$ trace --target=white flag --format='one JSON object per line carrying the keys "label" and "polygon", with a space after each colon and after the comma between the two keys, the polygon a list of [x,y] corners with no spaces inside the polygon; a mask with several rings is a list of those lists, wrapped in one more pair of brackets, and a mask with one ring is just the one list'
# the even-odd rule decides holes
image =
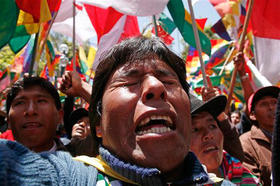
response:
{"label": "white flag", "polygon": [[138,16],[149,16],[158,14],[162,12],[166,6],[169,0],[76,0],[77,3],[82,3],[100,7],[105,9],[109,7],[111,7],[120,12],[124,14]]}

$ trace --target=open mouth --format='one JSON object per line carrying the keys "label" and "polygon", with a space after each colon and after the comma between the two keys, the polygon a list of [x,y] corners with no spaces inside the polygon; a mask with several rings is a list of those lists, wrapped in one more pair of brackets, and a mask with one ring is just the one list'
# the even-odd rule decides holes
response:
{"label": "open mouth", "polygon": [[153,115],[142,120],[138,126],[137,126],[135,131],[137,135],[142,135],[150,133],[162,134],[163,133],[169,132],[176,129],[176,128],[171,119],[169,116],[159,116]]}
{"label": "open mouth", "polygon": [[208,147],[202,152],[207,153],[213,151],[219,150],[218,149],[218,147],[214,146],[210,146]]}
{"label": "open mouth", "polygon": [[35,123],[31,122],[33,123],[29,122],[31,123],[26,123],[22,126],[24,130],[25,129],[28,129],[37,128],[41,126],[39,123]]}

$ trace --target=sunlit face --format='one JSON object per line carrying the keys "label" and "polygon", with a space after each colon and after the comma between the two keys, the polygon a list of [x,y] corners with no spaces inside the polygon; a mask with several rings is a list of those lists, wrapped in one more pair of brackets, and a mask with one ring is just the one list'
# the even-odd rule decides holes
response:
{"label": "sunlit face", "polygon": [[231,122],[235,125],[239,123],[240,121],[240,115],[237,113],[232,113],[230,117],[231,117]]}
{"label": "sunlit face", "polygon": [[[274,122],[275,118],[275,113],[276,109],[277,99],[271,96],[266,96],[261,99],[257,101],[255,105],[254,110],[251,114],[252,115],[253,115],[253,119],[257,120],[260,127],[265,129],[271,132],[273,131]],[[252,117],[250,117],[251,118],[252,120]]]}
{"label": "sunlit face", "polygon": [[77,121],[78,122],[74,124],[72,130],[72,138],[78,138],[83,139],[87,137],[90,133],[90,129],[89,118],[88,116],[85,116],[81,118]]}
{"label": "sunlit face", "polygon": [[187,94],[183,89],[175,72],[163,61],[151,59],[127,65],[120,66],[111,76],[106,86],[102,101],[102,111],[101,124],[102,142],[105,147],[109,149],[119,157],[124,160],[145,167],[154,167],[164,172],[170,170],[179,165],[187,154],[191,136],[190,105],[189,99]]}
{"label": "sunlit face", "polygon": [[204,164],[209,172],[216,172],[222,162],[223,156],[223,139],[224,141],[223,135],[217,124],[216,120],[214,119],[212,115],[207,112],[201,112],[192,117],[192,130],[191,149],[197,156],[201,163]]}
{"label": "sunlit face", "polygon": [[54,100],[50,94],[44,89],[38,86],[32,86],[27,89],[21,90],[14,99],[11,104],[10,110],[8,116],[8,121],[11,127],[15,140],[21,143],[36,152],[39,152],[49,150],[54,144],[54,139],[56,132],[57,125],[62,121],[63,115],[63,111],[56,108]]}

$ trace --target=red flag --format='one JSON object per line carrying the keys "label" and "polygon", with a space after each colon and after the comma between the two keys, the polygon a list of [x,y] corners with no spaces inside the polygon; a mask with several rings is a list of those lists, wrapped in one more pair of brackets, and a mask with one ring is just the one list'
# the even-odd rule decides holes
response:
{"label": "red flag", "polygon": [[32,15],[36,22],[37,22],[41,20],[41,16],[45,16],[46,12],[44,11],[49,10],[49,13],[53,12],[58,11],[59,8],[61,3],[61,0],[47,0],[46,5],[49,7],[44,7],[47,9],[43,10],[42,9],[42,3],[46,1],[44,0],[16,0],[16,3],[20,9]]}
{"label": "red flag", "polygon": [[126,21],[124,26],[124,30],[119,40],[119,42],[124,39],[127,38],[140,35],[139,27],[138,25],[138,21],[136,16],[131,16],[127,15]]}
{"label": "red flag", "polygon": [[[166,45],[169,45],[173,42],[174,38],[170,35],[169,34],[169,33],[164,30],[161,25],[157,25],[158,37],[160,37]],[[155,33],[155,30],[153,26],[152,33],[156,34]]]}
{"label": "red flag", "polygon": [[260,37],[267,38],[280,39],[280,23],[279,25],[280,16],[279,12],[280,8],[280,1],[278,0],[271,0],[267,1],[259,0],[255,0],[252,9],[251,20],[253,32],[254,35]]}
{"label": "red flag", "polygon": [[110,7],[106,9],[100,8],[95,6],[84,4],[85,7],[91,21],[91,22],[95,29],[97,33],[99,43],[100,39],[103,35],[108,33],[122,16],[123,16],[123,14],[118,12],[112,8]]}
{"label": "red flag", "polygon": [[125,15],[121,13],[110,7],[106,9],[100,8],[92,5],[84,4],[85,8],[94,27],[97,33],[98,39],[98,49],[96,54],[95,61],[93,64],[93,70],[97,67],[100,55],[122,39],[133,36],[139,35],[140,33],[138,25],[137,18],[132,16]]}

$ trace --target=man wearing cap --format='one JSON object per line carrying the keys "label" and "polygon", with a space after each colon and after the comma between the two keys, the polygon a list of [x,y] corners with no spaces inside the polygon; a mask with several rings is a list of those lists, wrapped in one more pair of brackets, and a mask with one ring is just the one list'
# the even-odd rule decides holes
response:
{"label": "man wearing cap", "polygon": [[69,117],[69,126],[66,126],[66,131],[68,136],[71,140],[71,141],[66,147],[73,157],[80,155],[95,156],[97,155],[96,148],[97,145],[92,136],[90,130],[89,115],[87,110],[83,108],[78,108],[71,113]]}
{"label": "man wearing cap", "polygon": [[271,185],[271,160],[272,152],[271,154],[272,135],[274,124],[277,99],[279,92],[279,88],[275,86],[269,86],[260,89],[250,96],[248,103],[248,109],[250,114],[250,118],[254,123],[254,124],[249,132],[247,132],[240,136],[240,139],[244,153],[244,165],[252,171],[260,180],[263,185]]}
{"label": "man wearing cap", "polygon": [[205,102],[200,100],[194,96],[191,95],[191,104],[192,126],[192,137],[190,149],[195,153],[202,164],[206,166],[209,173],[213,173],[220,177],[225,179],[237,185],[249,184],[252,185],[258,185],[258,180],[248,169],[243,166],[239,160],[231,156],[230,154],[223,150],[224,140],[224,135],[222,130],[220,129],[221,125],[217,118],[224,110],[226,105],[227,100],[224,95],[220,95],[212,98]]}

